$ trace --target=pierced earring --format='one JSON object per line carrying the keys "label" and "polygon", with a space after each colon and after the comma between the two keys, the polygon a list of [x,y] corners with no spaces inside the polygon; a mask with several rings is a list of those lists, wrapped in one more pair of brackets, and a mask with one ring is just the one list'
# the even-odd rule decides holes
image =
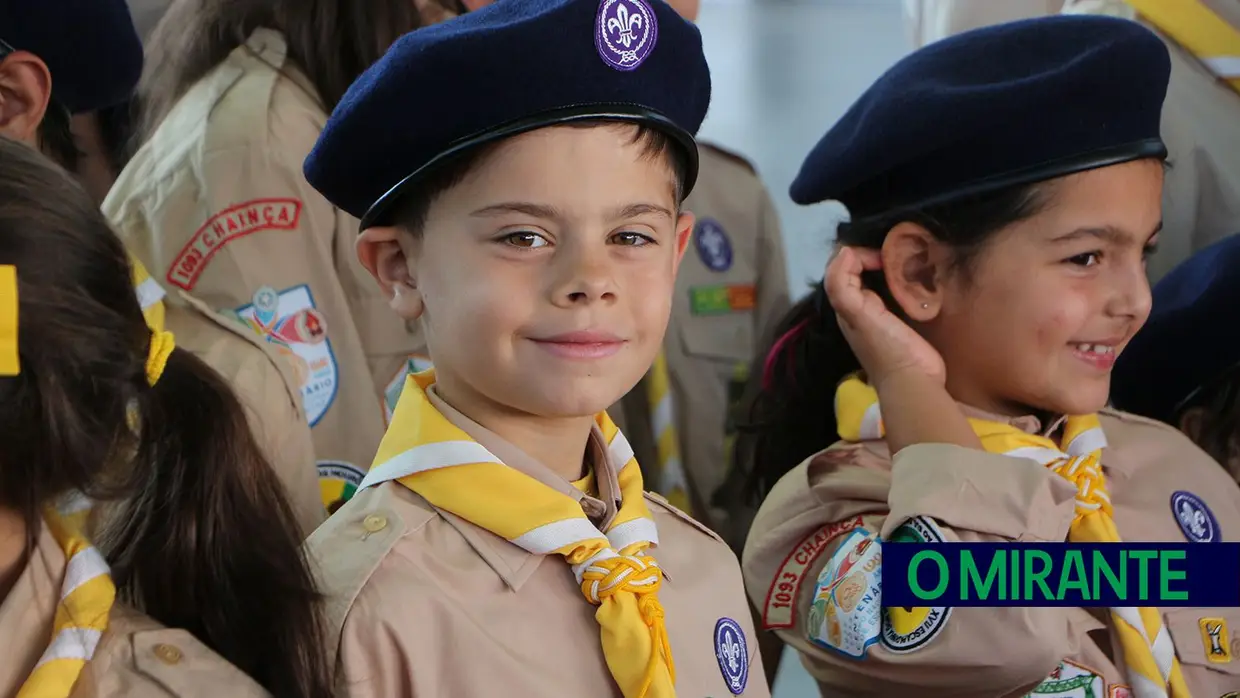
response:
{"label": "pierced earring", "polygon": [[928,309],[928,303],[922,303],[921,306],[922,309]]}

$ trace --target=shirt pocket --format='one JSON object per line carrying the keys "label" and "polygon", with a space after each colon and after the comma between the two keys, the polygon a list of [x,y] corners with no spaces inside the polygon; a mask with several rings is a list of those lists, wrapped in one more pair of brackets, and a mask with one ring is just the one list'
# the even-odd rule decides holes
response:
{"label": "shirt pocket", "polygon": [[1167,628],[1175,645],[1183,673],[1193,695],[1219,696],[1231,691],[1240,690],[1240,609],[1204,608],[1183,608],[1166,611],[1164,615]]}
{"label": "shirt pocket", "polygon": [[720,315],[689,316],[680,321],[678,331],[684,352],[689,358],[723,363],[730,369],[735,363],[749,363],[754,352],[753,342],[754,338],[753,317],[751,312],[734,312]]}

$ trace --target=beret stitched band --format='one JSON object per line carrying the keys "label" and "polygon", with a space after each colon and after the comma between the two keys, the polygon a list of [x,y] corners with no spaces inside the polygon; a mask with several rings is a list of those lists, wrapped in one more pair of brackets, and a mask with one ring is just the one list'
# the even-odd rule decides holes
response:
{"label": "beret stitched band", "polygon": [[698,30],[661,0],[502,0],[477,11],[405,34],[351,86],[334,111],[303,167],[308,182],[334,204],[362,220],[362,228],[389,223],[393,205],[432,170],[484,144],[546,126],[595,119],[643,124],[668,134],[683,150],[689,165],[687,190],[696,178],[697,152],[694,137],[706,114],[710,96],[710,78]]}
{"label": "beret stitched band", "polygon": [[0,39],[16,50],[29,52],[37,56],[47,65],[52,77],[53,98],[74,113],[92,111],[124,102],[133,92],[141,74],[143,63],[143,47],[135,29],[125,0],[0,0]]}
{"label": "beret stitched band", "polygon": [[970,31],[928,45],[898,62],[875,82],[811,150],[789,192],[795,202],[806,205],[834,199],[844,204],[854,221],[903,210],[945,203],[966,197],[1141,158],[1167,156],[1160,134],[1160,117],[1170,71],[1168,51],[1156,35],[1135,22],[1110,17],[1054,16],[1003,24]]}

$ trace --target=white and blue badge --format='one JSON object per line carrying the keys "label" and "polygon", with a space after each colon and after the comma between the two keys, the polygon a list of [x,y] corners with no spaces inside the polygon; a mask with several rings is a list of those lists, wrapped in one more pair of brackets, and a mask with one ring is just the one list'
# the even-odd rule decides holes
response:
{"label": "white and blue badge", "polygon": [[304,284],[277,292],[270,287],[261,287],[255,292],[252,303],[235,310],[238,318],[277,349],[290,363],[294,370],[301,393],[307,420],[312,428],[316,425],[334,401],[338,391],[338,365],[329,339],[326,319],[316,307],[309,287]]}
{"label": "white and blue badge", "polygon": [[1175,491],[1172,496],[1170,502],[1172,511],[1183,533],[1190,542],[1201,543],[1208,543],[1219,542],[1221,538],[1218,522],[1208,506],[1198,497],[1192,493],[1185,491]]}
{"label": "white and blue badge", "polygon": [[698,223],[694,238],[697,251],[702,262],[711,270],[717,272],[724,272],[731,268],[733,261],[733,249],[729,239],[723,228],[716,220],[705,218]]}
{"label": "white and blue badge", "polygon": [[749,665],[749,656],[745,634],[737,622],[725,617],[718,620],[714,633],[715,651],[721,672],[732,694],[741,696],[747,684]]}
{"label": "white and blue badge", "polygon": [[869,647],[879,642],[882,622],[881,605],[881,543],[875,534],[862,527],[852,530],[843,540],[818,577],[812,602],[807,617],[807,634],[812,643],[856,659],[863,658]]}
{"label": "white and blue badge", "polygon": [[[951,612],[950,607],[888,607],[883,610],[882,644],[889,652],[900,653],[912,652],[925,646],[937,636],[946,624]],[[889,542],[944,543],[942,533],[932,519],[925,517],[913,517],[897,528],[888,538]]]}
{"label": "white and blue badge", "polygon": [[606,64],[617,70],[630,71],[640,66],[649,56],[657,42],[658,26],[654,11],[645,0],[602,0],[596,17],[595,38],[597,52]]}

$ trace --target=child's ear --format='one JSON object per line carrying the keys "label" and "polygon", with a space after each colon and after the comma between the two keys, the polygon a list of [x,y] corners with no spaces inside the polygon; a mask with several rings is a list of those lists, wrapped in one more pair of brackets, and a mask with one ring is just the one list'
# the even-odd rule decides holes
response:
{"label": "child's ear", "polygon": [[695,216],[690,212],[686,211],[681,213],[676,222],[676,229],[675,242],[676,246],[675,267],[677,270],[686,251],[691,238],[696,221]]}
{"label": "child's ear", "polygon": [[376,280],[389,298],[389,305],[404,319],[417,319],[423,313],[423,303],[412,268],[417,245],[401,228],[390,226],[368,228],[360,235],[356,244],[358,257],[361,263]]}
{"label": "child's ear", "polygon": [[949,251],[945,244],[939,241],[923,226],[910,222],[900,222],[889,231],[881,247],[882,269],[892,297],[910,320],[923,323],[933,320],[941,310],[944,289],[943,284],[950,259]]}
{"label": "child's ear", "polygon": [[1203,434],[1206,415],[1206,408],[1198,406],[1186,409],[1180,416],[1178,420],[1178,428],[1183,433],[1192,441],[1198,444]]}

